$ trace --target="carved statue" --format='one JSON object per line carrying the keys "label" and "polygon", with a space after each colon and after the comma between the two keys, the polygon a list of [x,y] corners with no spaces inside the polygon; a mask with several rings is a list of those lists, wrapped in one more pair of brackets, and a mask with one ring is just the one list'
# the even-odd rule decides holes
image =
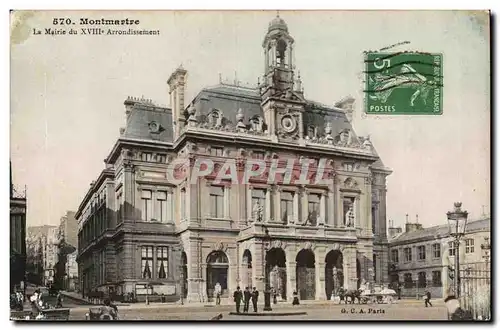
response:
{"label": "carved statue", "polygon": [[352,205],[351,205],[345,216],[345,223],[346,227],[354,227],[354,214]]}
{"label": "carved statue", "polygon": [[253,211],[253,216],[256,221],[261,222],[263,218],[263,208],[258,201],[254,204]]}

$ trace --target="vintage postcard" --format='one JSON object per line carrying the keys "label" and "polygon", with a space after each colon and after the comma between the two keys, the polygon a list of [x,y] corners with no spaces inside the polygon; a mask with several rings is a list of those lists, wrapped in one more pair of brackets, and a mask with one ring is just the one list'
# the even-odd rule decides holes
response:
{"label": "vintage postcard", "polygon": [[272,320],[379,321],[402,320],[491,320],[490,121],[490,13],[486,11],[95,11],[12,11],[10,15],[11,122],[10,185],[10,307],[12,320]]}

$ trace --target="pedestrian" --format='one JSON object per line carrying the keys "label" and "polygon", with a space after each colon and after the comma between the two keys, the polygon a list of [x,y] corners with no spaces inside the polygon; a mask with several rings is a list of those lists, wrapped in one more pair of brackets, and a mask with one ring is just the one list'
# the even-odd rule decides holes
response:
{"label": "pedestrian", "polygon": [[238,286],[236,290],[233,294],[234,301],[236,305],[236,311],[239,315],[240,311],[240,305],[243,298],[243,294],[239,286]]}
{"label": "pedestrian", "polygon": [[429,304],[432,308],[432,303],[430,302],[431,298],[431,294],[429,290],[426,290],[425,295],[426,296],[425,301],[425,307],[428,307]]}
{"label": "pedestrian", "polygon": [[293,298],[292,305],[299,305],[300,303],[299,304],[299,300],[298,296],[297,291],[294,291],[293,294]]}
{"label": "pedestrian", "polygon": [[249,305],[252,294],[251,293],[249,287],[245,287],[245,289],[243,293],[244,297],[244,313],[248,313],[249,311]]}
{"label": "pedestrian", "polygon": [[253,289],[252,296],[251,296],[254,312],[257,313],[257,306],[259,293],[255,286]]}
{"label": "pedestrian", "polygon": [[60,308],[64,307],[62,305],[62,297],[61,292],[58,292],[56,300],[56,308]]}
{"label": "pedestrian", "polygon": [[271,289],[273,296],[273,303],[276,304],[277,304],[277,293],[275,288],[274,287],[272,288]]}
{"label": "pedestrian", "polygon": [[402,299],[401,298],[401,292],[402,286],[400,282],[398,282],[397,287],[398,296],[398,300]]}
{"label": "pedestrian", "polygon": [[214,292],[216,297],[216,305],[220,305],[221,299],[221,290],[222,292],[221,284],[218,282],[217,282],[214,288]]}

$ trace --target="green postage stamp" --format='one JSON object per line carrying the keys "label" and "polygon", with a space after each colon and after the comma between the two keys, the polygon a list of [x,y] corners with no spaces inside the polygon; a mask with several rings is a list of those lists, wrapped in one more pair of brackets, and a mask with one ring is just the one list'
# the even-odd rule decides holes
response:
{"label": "green postage stamp", "polygon": [[415,52],[396,52],[392,53],[368,52],[365,55],[365,110],[366,114],[389,115],[399,114],[416,115],[441,115],[443,111],[442,106],[443,95],[442,54],[435,54]]}

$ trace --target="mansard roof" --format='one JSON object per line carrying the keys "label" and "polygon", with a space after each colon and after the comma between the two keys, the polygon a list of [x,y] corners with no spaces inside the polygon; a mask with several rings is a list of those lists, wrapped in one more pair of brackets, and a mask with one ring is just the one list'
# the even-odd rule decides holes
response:
{"label": "mansard roof", "polygon": [[[413,241],[424,241],[436,239],[446,237],[449,235],[449,229],[448,224],[440,225],[416,230],[408,232],[404,232],[393,238],[390,242],[391,245],[398,245],[412,242]],[[467,223],[466,233],[470,233],[478,231],[486,231],[490,230],[490,218],[472,221]]]}
{"label": "mansard roof", "polygon": [[155,105],[151,101],[142,99],[129,98],[125,101],[125,105],[130,107],[125,128],[121,137],[126,138],[148,140],[154,140],[164,142],[173,142],[172,112],[170,108],[162,107]]}

